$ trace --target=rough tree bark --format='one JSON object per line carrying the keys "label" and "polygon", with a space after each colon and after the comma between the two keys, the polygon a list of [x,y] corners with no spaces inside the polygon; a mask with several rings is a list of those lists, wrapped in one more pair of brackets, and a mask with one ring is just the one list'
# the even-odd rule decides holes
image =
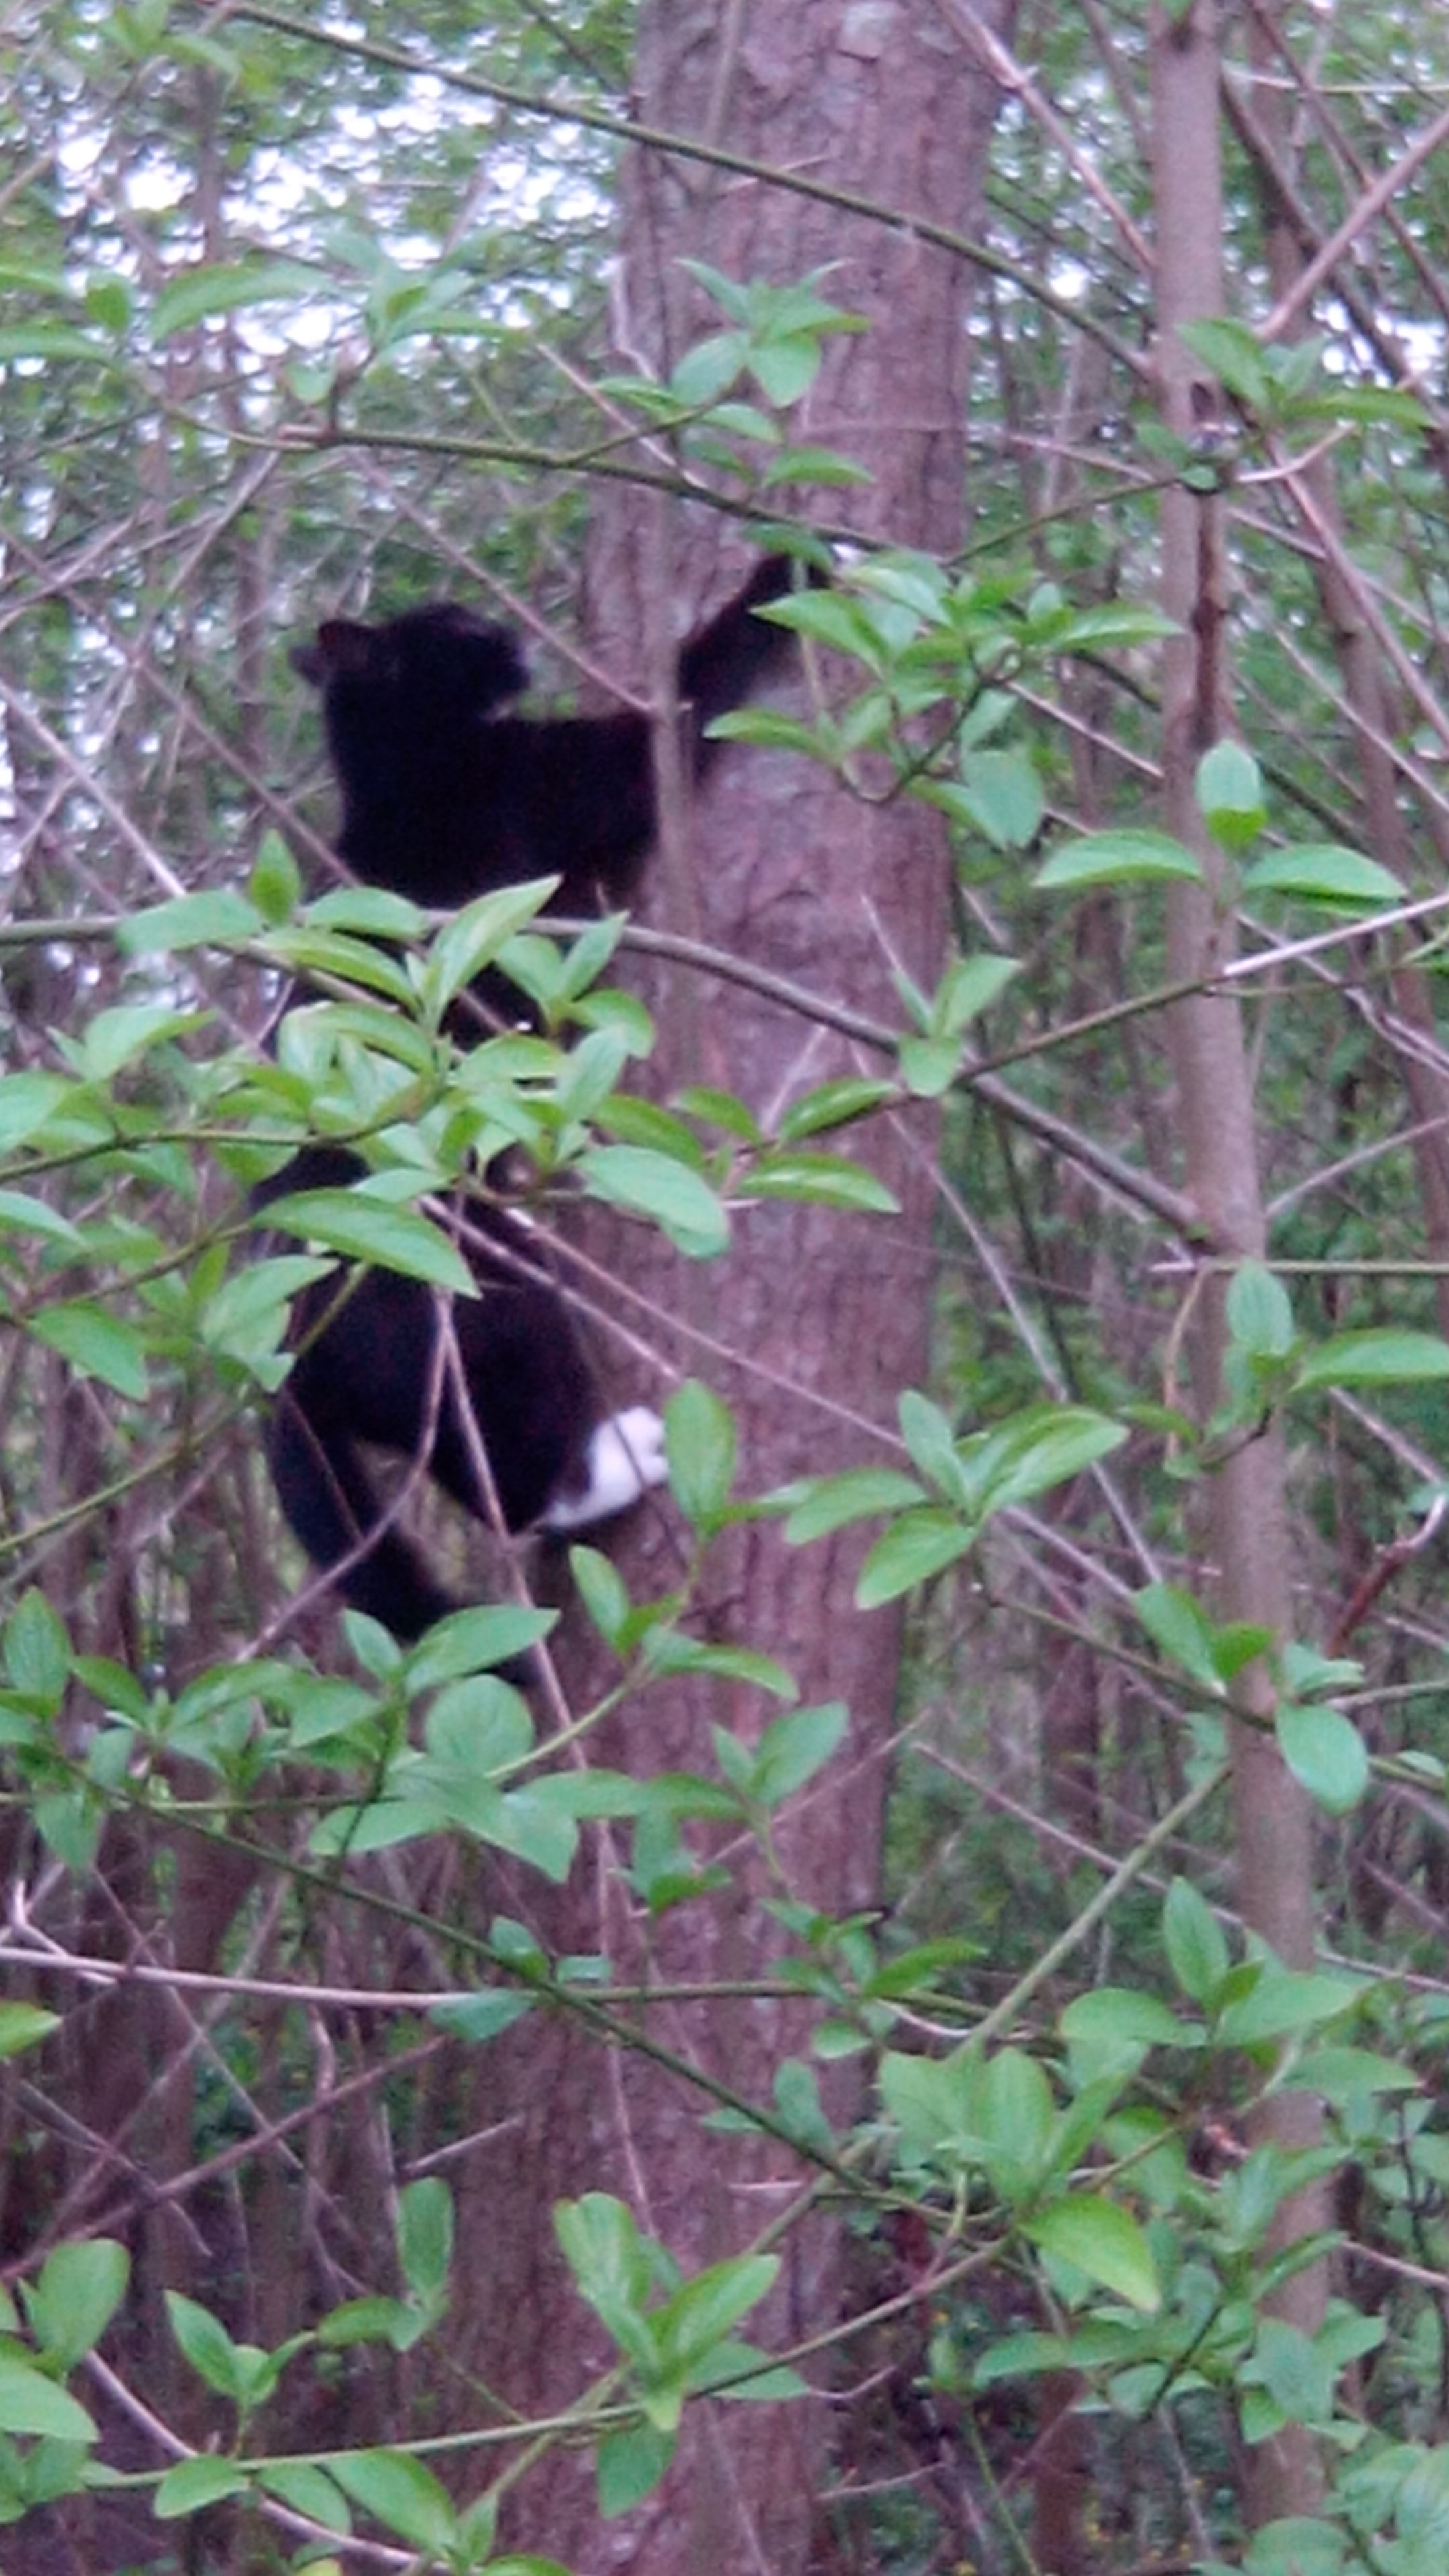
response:
{"label": "rough tree bark", "polygon": [[[678,263],[693,254],[736,278],[787,282],[830,263],[824,292],[870,320],[868,336],[834,344],[798,431],[861,459],[875,480],[850,506],[861,532],[948,551],[961,534],[969,263],[911,234],[664,153],[646,153],[627,172],[618,329],[630,360],[664,371],[696,332],[718,325]],[[658,1302],[657,1341],[668,1366],[706,1378],[736,1409],[744,1490],[762,1492],[791,1474],[883,1459],[900,1389],[924,1381],[928,1360],[932,1136],[922,1121],[881,1126],[857,1147],[897,1194],[901,1214],[887,1221],[792,1205],[740,1210],[727,1264],[667,1263],[655,1242],[610,1245],[620,1275]],[[473,2359],[517,2404],[553,2405],[576,2389],[583,2346],[552,2241],[549,2204],[587,2186],[616,2189],[691,2271],[751,2241],[810,2177],[779,2147],[701,2132],[701,2097],[642,2059],[609,2060],[571,2031],[528,2023],[487,2058],[479,2114],[519,2124],[471,2160],[463,2214],[497,2258],[478,2300]],[[995,93],[944,18],[881,0],[877,4],[657,1],[642,12],[636,108],[645,122],[968,231],[977,211]],[[858,804],[802,761],[748,750],[728,757],[650,881],[648,917],[891,1020],[893,959],[933,988],[946,955],[947,854],[936,821],[915,808]],[[854,1543],[788,1551],[772,1523],[744,1528],[711,1555],[703,1627],[771,1649],[792,1665],[806,1703],[840,1697],[853,1713],[846,1752],[778,1835],[778,1868],[793,1892],[838,1917],[874,1900],[899,1648],[897,1619],[853,1611]],[[668,2482],[627,2524],[600,2531],[585,2478],[551,2468],[547,2492],[524,2485],[517,2530],[598,2576],[608,2567],[791,2570],[804,2566],[827,2426],[824,2408],[694,2409]],[[757,1978],[784,1944],[759,1901],[780,1888],[752,1853],[726,1849],[729,1891],[648,1925],[636,1918],[607,1849],[559,1908],[540,1910],[535,1890],[509,1892],[552,1944],[606,1948],[618,1973],[659,1985]],[[740,1093],[766,1122],[798,1091],[853,1067],[847,1044],[737,988],[673,968],[649,984],[661,1034],[653,1076],[664,1093],[703,1079]],[[708,607],[733,576],[714,521],[625,498],[602,511],[590,566],[594,634],[614,672],[637,687],[668,659],[670,601]],[[776,2065],[808,2042],[808,2013],[779,2001],[660,2002],[646,2021],[650,2036],[752,2099],[768,2102]],[[606,1752],[633,1770],[710,1767],[710,1723],[752,1734],[768,1710],[740,1687],[672,1686],[643,1694],[616,1722]],[[839,2297],[836,2228],[822,2218],[790,2229],[765,2341],[828,2329]],[[666,1516],[643,1516],[618,1553],[636,1595],[678,1580],[678,1535]],[[728,1365],[687,1338],[690,1326],[728,1346]],[[828,2097],[837,2117],[854,2106],[845,2080]],[[1006,33],[1010,0],[985,13]],[[588,1687],[587,1651],[570,1679]]]}

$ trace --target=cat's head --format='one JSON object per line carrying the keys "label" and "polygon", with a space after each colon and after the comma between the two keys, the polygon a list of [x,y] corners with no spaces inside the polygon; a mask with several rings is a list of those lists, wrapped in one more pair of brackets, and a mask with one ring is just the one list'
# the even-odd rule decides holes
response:
{"label": "cat's head", "polygon": [[297,673],[320,690],[329,705],[346,699],[354,708],[400,706],[417,701],[479,714],[526,689],[529,673],[517,640],[508,629],[454,603],[433,601],[375,626],[342,617],[320,623],[312,642],[294,647],[290,659]]}

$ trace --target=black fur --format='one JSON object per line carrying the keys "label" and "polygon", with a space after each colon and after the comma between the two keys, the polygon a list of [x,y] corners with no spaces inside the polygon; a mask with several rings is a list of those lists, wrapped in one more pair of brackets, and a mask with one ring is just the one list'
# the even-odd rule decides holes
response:
{"label": "black fur", "polygon": [[[274,1405],[268,1436],[269,1464],[287,1521],[312,1559],[323,1570],[340,1564],[373,1532],[370,1544],[340,1579],[346,1598],[408,1640],[459,1604],[432,1578],[403,1528],[386,1520],[359,1445],[369,1443],[421,1462],[447,1493],[485,1525],[495,1525],[485,1485],[477,1472],[475,1438],[483,1444],[503,1520],[513,1532],[529,1527],[559,1498],[587,1484],[587,1443],[603,1412],[566,1303],[548,1283],[524,1278],[471,1241],[463,1247],[482,1293],[451,1303],[459,1369],[444,1363],[438,1376],[440,1318],[436,1293],[425,1284],[386,1270],[343,1268],[310,1285],[293,1306],[293,1368]],[[290,1192],[347,1186],[365,1167],[344,1149],[306,1148],[255,1194],[263,1206]],[[527,1232],[501,1212],[473,1208],[469,1222],[533,1267],[536,1259]],[[431,1443],[426,1437],[435,1378],[439,1395]]]}
{"label": "black fur", "polygon": [[[554,908],[575,913],[632,896],[657,828],[649,719],[631,710],[586,717],[534,719],[497,711],[527,685],[526,664],[511,632],[454,604],[433,602],[374,627],[336,618],[319,626],[314,643],[294,650],[293,666],[322,693],[327,740],[343,799],[338,853],[358,879],[399,891],[430,907],[455,907],[494,887],[556,873],[563,879]],[[706,740],[704,727],[743,700],[793,646],[789,632],[752,614],[791,586],[789,559],[772,556],[679,654],[677,681],[694,775],[702,778],[719,746]]]}
{"label": "black fur", "polygon": [[[342,798],[338,852],[355,876],[436,908],[456,906],[498,886],[557,873],[556,910],[580,912],[633,894],[657,825],[649,719],[630,710],[596,717],[531,719],[498,711],[527,685],[527,667],[513,635],[458,605],[432,602],[376,626],[333,618],[291,659],[321,694],[327,739]],[[339,1567],[367,1540],[340,1580],[348,1599],[409,1639],[455,1606],[400,1528],[388,1524],[359,1448],[371,1443],[415,1459],[478,1520],[492,1520],[469,1429],[481,1440],[507,1528],[522,1530],[589,1485],[590,1442],[603,1417],[566,1304],[548,1284],[528,1282],[478,1247],[465,1247],[482,1295],[452,1306],[464,1395],[445,1368],[431,1441],[427,1411],[438,1360],[439,1309],[428,1287],[384,1270],[344,1270],[306,1290],[293,1311],[294,1366],[272,1413],[268,1458],[289,1525],[320,1568]],[[701,778],[715,753],[704,728],[743,698],[792,647],[789,633],[752,613],[790,588],[790,561],[771,557],[680,653],[676,678],[694,777]],[[349,1184],[364,1167],[346,1151],[308,1148],[256,1194],[262,1206],[291,1191]],[[484,1220],[495,1246],[528,1256],[527,1235],[502,1215]],[[511,1015],[520,999],[498,974],[482,978],[481,997]],[[641,1483],[663,1473],[656,1444]]]}

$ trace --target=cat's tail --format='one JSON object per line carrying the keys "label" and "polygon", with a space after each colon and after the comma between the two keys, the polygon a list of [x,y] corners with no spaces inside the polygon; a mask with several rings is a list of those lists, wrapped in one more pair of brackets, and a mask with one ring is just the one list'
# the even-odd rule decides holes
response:
{"label": "cat's tail", "polygon": [[[772,672],[786,664],[796,649],[796,638],[790,630],[753,612],[787,595],[794,586],[798,567],[789,555],[763,557],[746,583],[681,650],[678,673],[678,697],[692,711],[695,776],[702,776],[724,745],[707,738],[706,729],[716,718],[742,705]],[[824,587],[825,575],[808,565],[802,574],[806,586]]]}

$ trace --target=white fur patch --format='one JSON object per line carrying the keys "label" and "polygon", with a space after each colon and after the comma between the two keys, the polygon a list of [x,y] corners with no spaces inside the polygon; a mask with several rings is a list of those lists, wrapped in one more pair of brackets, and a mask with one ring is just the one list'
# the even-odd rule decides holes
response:
{"label": "white fur patch", "polygon": [[663,1421],[650,1407],[635,1405],[604,1421],[592,1433],[586,1451],[588,1482],[582,1493],[557,1495],[542,1515],[540,1525],[555,1530],[572,1530],[609,1517],[636,1502],[646,1490],[667,1481]]}

